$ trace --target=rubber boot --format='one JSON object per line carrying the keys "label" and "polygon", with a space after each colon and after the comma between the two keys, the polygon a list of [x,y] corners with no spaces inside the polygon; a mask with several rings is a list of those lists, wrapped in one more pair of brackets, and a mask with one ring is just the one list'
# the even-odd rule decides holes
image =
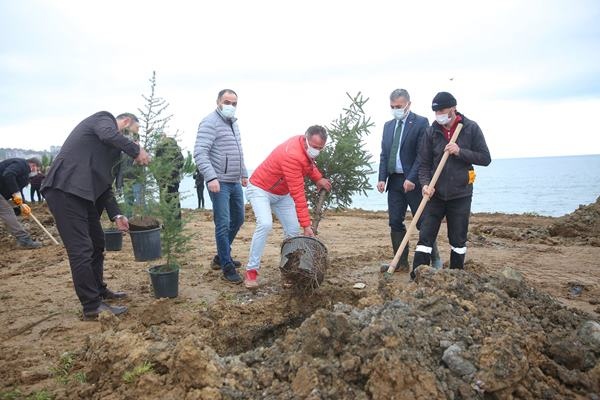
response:
{"label": "rubber boot", "polygon": [[434,241],[432,248],[431,259],[432,267],[438,270],[443,268],[443,262],[440,256],[439,249],[438,251],[437,245],[437,241]]}
{"label": "rubber boot", "polygon": [[[407,270],[409,269],[408,257],[409,253],[409,242],[407,241],[406,245],[404,248],[399,260],[398,267],[399,265],[400,269]],[[398,245],[394,254],[395,254],[400,246],[400,244],[404,238],[406,232],[402,232],[397,234],[399,235]]]}
{"label": "rubber boot", "polygon": [[[399,232],[391,231],[390,234],[392,243],[393,251],[393,256],[394,258],[405,235],[405,232]],[[404,269],[408,270],[408,242],[403,252],[395,269],[395,271],[400,271],[398,270]],[[381,273],[387,272],[389,265],[387,264],[382,264],[380,270]]]}

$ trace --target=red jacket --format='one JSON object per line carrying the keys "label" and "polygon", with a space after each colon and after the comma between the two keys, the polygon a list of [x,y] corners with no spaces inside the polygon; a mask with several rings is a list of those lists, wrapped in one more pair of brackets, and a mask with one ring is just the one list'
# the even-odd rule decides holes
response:
{"label": "red jacket", "polygon": [[270,155],[259,165],[250,178],[252,184],[272,194],[281,195],[290,194],[295,203],[298,220],[302,228],[310,226],[311,222],[304,190],[304,177],[308,176],[314,183],[323,177],[314,162],[308,155],[304,146],[305,142],[305,135],[292,137],[274,149]]}

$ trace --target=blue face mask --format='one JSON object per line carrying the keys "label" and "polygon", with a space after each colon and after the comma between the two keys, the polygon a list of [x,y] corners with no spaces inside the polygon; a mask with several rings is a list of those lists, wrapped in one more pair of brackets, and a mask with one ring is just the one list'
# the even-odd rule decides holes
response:
{"label": "blue face mask", "polygon": [[236,108],[232,105],[223,104],[221,110],[222,115],[226,118],[228,119],[232,119],[233,118],[235,114]]}

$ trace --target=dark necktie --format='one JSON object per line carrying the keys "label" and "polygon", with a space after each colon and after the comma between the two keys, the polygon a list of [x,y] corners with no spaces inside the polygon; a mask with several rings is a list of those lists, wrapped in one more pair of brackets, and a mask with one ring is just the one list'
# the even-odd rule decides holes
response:
{"label": "dark necktie", "polygon": [[396,167],[396,160],[399,147],[403,121],[399,119],[394,133],[393,142],[390,153],[388,161],[388,170],[389,174],[395,173]]}

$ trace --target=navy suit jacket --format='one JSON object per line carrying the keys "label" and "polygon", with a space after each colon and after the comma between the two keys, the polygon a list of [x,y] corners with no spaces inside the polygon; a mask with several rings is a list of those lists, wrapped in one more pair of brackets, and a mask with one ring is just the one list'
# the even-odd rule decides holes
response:
{"label": "navy suit jacket", "polygon": [[[400,156],[404,173],[406,179],[418,185],[418,173],[419,165],[418,156],[421,139],[429,125],[427,118],[417,115],[411,111],[404,122],[405,124],[400,145]],[[394,132],[397,120],[393,119],[385,123],[383,131],[379,169],[379,181],[385,182],[389,176],[388,169],[388,162],[393,141]]]}

